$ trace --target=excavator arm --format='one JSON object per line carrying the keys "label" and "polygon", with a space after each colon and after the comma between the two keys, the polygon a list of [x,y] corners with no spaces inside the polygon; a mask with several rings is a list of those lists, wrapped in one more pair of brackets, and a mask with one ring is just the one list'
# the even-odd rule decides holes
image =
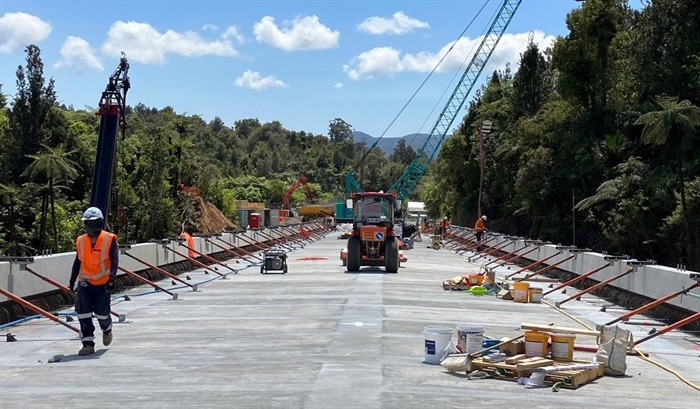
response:
{"label": "excavator arm", "polygon": [[309,186],[306,178],[302,173],[290,186],[285,193],[282,200],[282,209],[290,209],[290,199],[292,195],[300,185],[303,186],[306,195],[310,202],[315,202],[315,198],[312,193]]}

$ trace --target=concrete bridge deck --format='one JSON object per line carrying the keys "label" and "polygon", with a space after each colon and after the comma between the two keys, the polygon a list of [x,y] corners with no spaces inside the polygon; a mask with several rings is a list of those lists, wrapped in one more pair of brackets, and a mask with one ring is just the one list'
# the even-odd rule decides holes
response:
{"label": "concrete bridge deck", "polygon": [[[637,357],[627,357],[627,377],[616,378],[607,376],[574,390],[531,389],[503,380],[468,380],[463,376],[449,374],[440,366],[424,364],[424,326],[444,325],[453,327],[462,322],[483,322],[486,337],[498,338],[522,334],[519,325],[524,322],[579,328],[580,324],[545,304],[523,304],[442,289],[441,281],[479,269],[449,250],[428,250],[426,240],[405,253],[409,259],[396,274],[387,274],[380,268],[366,267],[357,273],[347,273],[337,257],[345,242],[331,235],[289,254],[289,274],[260,275],[258,267],[248,268],[226,279],[205,275],[201,269],[188,273],[201,291],[178,288],[179,300],[142,286],[129,291],[131,301],[115,299],[113,306],[132,322],[115,324],[113,344],[105,348],[97,341],[97,353],[87,357],[76,356],[80,344],[73,332],[43,318],[0,331],[1,336],[12,332],[18,342],[0,342],[0,408],[53,408],[364,408],[540,407],[575,408],[700,408],[700,393],[668,372]],[[674,369],[696,384],[700,382],[700,341],[686,333],[674,331],[641,344],[650,357]],[[601,299],[591,296],[565,304],[565,310],[591,325],[603,323],[623,312],[612,307],[600,313]],[[640,339],[651,327],[626,325]],[[578,336],[576,344],[595,346],[593,337]],[[591,354],[576,352],[575,358],[590,359]],[[60,357],[60,362],[48,363],[51,357]],[[513,270],[496,271],[501,277]],[[169,280],[161,282],[170,289]]]}

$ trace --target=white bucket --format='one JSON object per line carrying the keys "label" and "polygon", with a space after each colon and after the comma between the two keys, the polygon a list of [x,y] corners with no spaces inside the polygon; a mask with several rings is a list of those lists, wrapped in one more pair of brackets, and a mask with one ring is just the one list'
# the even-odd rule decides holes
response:
{"label": "white bucket", "polygon": [[465,353],[473,353],[482,349],[483,336],[484,332],[484,327],[482,324],[474,323],[463,323],[457,325],[458,345]]}
{"label": "white bucket", "polygon": [[424,327],[423,333],[425,334],[425,363],[434,364],[439,364],[443,357],[443,352],[451,341],[453,329],[447,327]]}

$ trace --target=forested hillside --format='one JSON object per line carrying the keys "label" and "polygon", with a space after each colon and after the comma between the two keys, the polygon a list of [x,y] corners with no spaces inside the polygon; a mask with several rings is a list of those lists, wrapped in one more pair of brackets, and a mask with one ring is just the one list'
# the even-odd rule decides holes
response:
{"label": "forested hillside", "polygon": [[[479,124],[492,120],[493,128],[484,139],[485,162],[481,208],[491,230],[656,260],[660,263],[700,268],[700,45],[700,11],[695,0],[655,0],[641,11],[630,10],[625,0],[589,0],[567,16],[569,34],[556,40],[551,49],[541,50],[531,41],[516,70],[496,71],[470,103],[454,135],[450,136],[413,197],[425,201],[433,217],[450,213],[453,224],[472,225],[477,216],[480,175]],[[127,225],[118,235],[129,242],[173,235],[194,212],[192,200],[178,188],[182,185],[199,187],[201,195],[233,219],[236,199],[264,202],[278,208],[286,189],[300,172],[305,174],[320,201],[333,202],[343,197],[345,173],[356,168],[355,177],[365,190],[388,189],[415,157],[416,151],[401,140],[390,156],[353,140],[353,127],[340,118],[330,118],[327,136],[285,129],[280,122],[263,123],[248,117],[227,125],[218,118],[208,121],[195,115],[178,114],[178,107],[148,107],[138,103],[128,107],[126,135],[118,141],[117,189],[113,204],[127,207]],[[95,156],[99,118],[94,110],[59,105],[52,80],[44,77],[40,48],[30,44],[26,50],[26,64],[18,68],[13,100],[0,99],[0,252],[8,255],[35,254],[42,250],[69,251],[80,228],[80,216],[87,204]],[[292,204],[304,202],[303,192],[295,193]],[[102,90],[85,90],[96,95]]]}
{"label": "forested hillside", "polygon": [[455,224],[472,225],[476,219],[480,172],[479,125],[486,120],[494,121],[492,132],[484,138],[485,160],[482,212],[488,215],[491,229],[564,244],[573,244],[673,265],[681,264],[700,270],[700,127],[700,31],[696,28],[700,17],[700,8],[695,0],[654,0],[642,12],[633,11],[621,0],[590,0],[567,16],[568,36],[558,38],[552,49],[540,50],[534,43],[522,54],[518,72],[498,71],[470,105],[458,131],[444,144],[423,196],[432,213],[451,213]]}
{"label": "forested hillside", "polygon": [[[273,207],[280,207],[284,193],[298,174],[304,172],[318,201],[331,203],[344,197],[344,174],[357,165],[368,150],[366,144],[353,142],[351,126],[339,118],[329,121],[328,136],[287,130],[279,122],[261,123],[256,119],[243,119],[227,125],[218,118],[208,122],[197,116],[178,114],[172,106],[159,109],[138,104],[127,108],[125,137],[118,140],[117,190],[112,206],[126,206],[126,228],[119,232],[123,240],[140,241],[176,234],[184,222],[195,217],[193,200],[179,189],[181,185],[198,187],[203,198],[213,203],[228,217],[236,220],[235,200],[264,202]],[[53,80],[44,78],[40,49],[32,44],[26,48],[26,65],[18,67],[15,99],[8,104],[4,96],[0,102],[0,193],[3,205],[0,211],[0,253],[12,255],[35,254],[41,250],[66,251],[72,249],[74,239],[81,229],[80,216],[87,205],[96,152],[99,117],[95,110],[80,110],[58,105]],[[390,157],[385,156],[379,148],[371,151],[356,177],[365,189],[387,189],[415,156],[415,151],[401,142]],[[307,200],[300,189],[292,198],[292,205]]]}

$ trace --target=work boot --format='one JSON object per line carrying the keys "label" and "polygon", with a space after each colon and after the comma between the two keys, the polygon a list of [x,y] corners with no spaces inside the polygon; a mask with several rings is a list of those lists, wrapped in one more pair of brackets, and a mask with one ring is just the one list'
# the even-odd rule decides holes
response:
{"label": "work boot", "polygon": [[112,330],[108,330],[110,331],[103,332],[103,345],[105,346],[109,346],[111,343],[113,339],[113,335]]}
{"label": "work boot", "polygon": [[81,356],[84,356],[92,354],[95,352],[94,346],[93,345],[89,345],[85,344],[87,345],[83,345],[78,354]]}

